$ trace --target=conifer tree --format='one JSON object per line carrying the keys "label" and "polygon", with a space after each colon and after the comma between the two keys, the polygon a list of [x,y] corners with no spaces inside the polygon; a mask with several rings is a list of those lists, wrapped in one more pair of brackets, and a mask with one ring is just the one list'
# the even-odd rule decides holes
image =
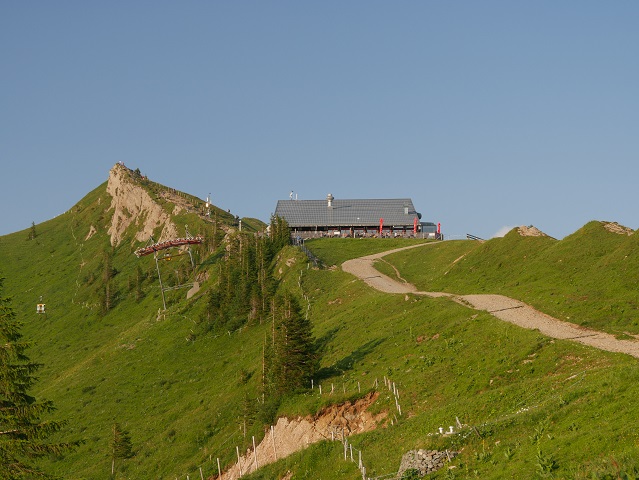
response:
{"label": "conifer tree", "polygon": [[115,293],[113,278],[116,272],[113,267],[113,262],[112,253],[109,251],[105,251],[103,255],[102,289],[100,293],[101,297],[101,309],[103,316],[113,308]]}
{"label": "conifer tree", "polygon": [[46,443],[46,439],[51,435],[61,430],[66,422],[48,421],[41,420],[42,416],[52,412],[55,408],[51,401],[37,401],[29,392],[36,380],[34,375],[41,365],[30,361],[25,352],[30,345],[22,340],[20,329],[22,324],[18,321],[8,298],[2,297],[2,278],[0,278],[0,477],[4,480],[43,478],[53,478],[34,465],[38,458],[50,454],[61,454],[78,446],[79,442],[58,444]]}
{"label": "conifer tree", "polygon": [[270,243],[275,252],[278,251],[285,246],[291,244],[290,233],[290,228],[287,221],[281,217],[272,215],[270,225],[271,228],[270,233],[271,241]]}
{"label": "conifer tree", "polygon": [[29,240],[31,240],[35,239],[37,235],[35,223],[33,221],[29,232],[28,239]]}
{"label": "conifer tree", "polygon": [[266,379],[267,387],[272,393],[281,394],[289,393],[305,386],[316,371],[318,361],[310,321],[301,313],[298,303],[290,293],[278,294],[272,301],[272,312],[273,324],[271,344],[266,353]]}
{"label": "conifer tree", "polygon": [[116,422],[112,427],[111,455],[112,461],[111,476],[115,475],[115,465],[116,459],[124,459],[131,458],[133,455],[132,444],[129,432],[123,429],[120,424]]}

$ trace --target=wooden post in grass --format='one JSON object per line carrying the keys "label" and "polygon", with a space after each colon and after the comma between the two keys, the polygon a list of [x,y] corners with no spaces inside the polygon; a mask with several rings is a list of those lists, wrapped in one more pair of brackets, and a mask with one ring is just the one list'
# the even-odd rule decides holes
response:
{"label": "wooden post in grass", "polygon": [[274,435],[274,428],[271,424],[270,430],[271,428],[271,434],[273,450],[275,461],[277,461],[277,456],[275,440]]}
{"label": "wooden post in grass", "polygon": [[353,456],[353,451],[352,444],[349,445],[350,453],[350,457],[352,463],[354,461]]}
{"label": "wooden post in grass", "polygon": [[240,447],[236,446],[236,450],[238,461],[238,468],[240,473],[240,477],[243,476],[240,460],[240,457],[239,448]]}
{"label": "wooden post in grass", "polygon": [[256,437],[252,436],[252,440],[254,452],[254,457],[255,469],[256,471],[259,467],[258,461],[257,458],[256,446],[255,442],[255,438]]}
{"label": "wooden post in grass", "polygon": [[218,480],[222,479],[221,478],[221,473],[220,460],[218,456],[217,460],[218,474]]}

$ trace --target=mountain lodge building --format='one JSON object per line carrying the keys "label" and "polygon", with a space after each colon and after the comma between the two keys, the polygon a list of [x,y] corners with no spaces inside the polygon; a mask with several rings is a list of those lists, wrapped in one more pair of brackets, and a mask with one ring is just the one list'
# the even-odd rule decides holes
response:
{"label": "mountain lodge building", "polygon": [[325,200],[301,200],[291,199],[278,201],[274,215],[286,220],[294,238],[339,237],[382,237],[394,236],[428,238],[439,238],[437,226],[429,222],[420,222],[421,214],[417,212],[410,198],[390,199],[336,199],[329,193]]}

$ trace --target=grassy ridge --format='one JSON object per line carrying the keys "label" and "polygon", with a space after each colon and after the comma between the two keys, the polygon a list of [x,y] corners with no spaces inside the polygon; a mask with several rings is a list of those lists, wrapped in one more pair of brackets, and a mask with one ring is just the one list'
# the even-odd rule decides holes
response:
{"label": "grassy ridge", "polygon": [[[639,440],[636,421],[639,372],[634,359],[544,337],[442,299],[380,294],[338,269],[316,270],[309,268],[302,253],[292,247],[282,252],[275,267],[284,287],[297,294],[304,309],[308,298],[315,335],[322,352],[321,368],[314,382],[326,385],[322,397],[315,388],[288,398],[279,406],[278,415],[308,414],[356,395],[358,382],[365,393],[378,380],[382,394],[373,409],[389,413],[385,427],[350,439],[362,452],[370,477],[396,472],[402,454],[413,447],[461,450],[453,471],[437,473],[434,478],[530,478],[551,473],[560,478],[601,478],[621,472],[636,472]],[[168,293],[169,310],[158,316],[161,301],[152,258],[138,259],[131,254],[139,245],[131,241],[111,250],[107,234],[110,199],[102,186],[90,193],[68,213],[37,226],[38,238],[27,241],[28,230],[0,238],[0,270],[18,316],[25,322],[24,337],[37,343],[29,357],[44,364],[35,395],[55,401],[58,418],[71,421],[62,438],[83,438],[87,442],[74,454],[46,460],[48,469],[67,479],[104,479],[110,470],[110,426],[117,420],[130,432],[136,455],[120,464],[117,478],[198,478],[200,466],[208,476],[217,473],[216,458],[224,465],[234,462],[236,447],[249,448],[253,434],[259,441],[265,428],[257,406],[263,343],[271,325],[257,325],[216,337],[198,335],[193,323],[205,306],[204,292],[215,280],[215,262],[222,257],[201,258],[202,292],[187,301],[184,289]],[[540,300],[574,291],[569,280],[583,288],[598,286],[620,306],[629,301],[635,269],[636,236],[622,237],[587,225],[588,232],[560,241],[509,236],[499,241],[435,243],[389,257],[403,276],[423,289],[495,293],[522,292]],[[343,461],[342,445],[327,442],[298,453],[245,478],[281,478],[288,470],[297,478],[334,480],[362,478],[354,464]],[[409,244],[393,239],[323,239],[306,244],[328,264]],[[117,293],[115,307],[104,316],[99,312],[101,277],[106,252],[112,253]],[[392,395],[382,389],[385,375],[400,387],[403,416],[398,416]],[[130,283],[139,265],[144,270],[143,297],[137,302]],[[455,423],[455,417],[468,426],[458,435],[442,437],[433,433]],[[179,216],[195,234],[202,225],[195,215]],[[48,306],[47,317],[34,314],[40,294]],[[596,272],[605,269],[623,272],[611,282]],[[558,309],[576,301],[559,297]],[[585,308],[598,302],[586,299],[578,304]],[[326,394],[331,383],[336,386],[334,395]],[[88,239],[92,225],[98,232]]]}
{"label": "grassy ridge", "polygon": [[639,334],[639,298],[636,293],[639,286],[639,234],[621,235],[607,231],[600,222],[590,222],[578,231],[560,241],[545,237],[521,237],[515,229],[503,238],[496,238],[482,244],[464,241],[443,243],[427,249],[397,253],[385,259],[398,267],[404,277],[420,289],[464,294],[471,293],[499,293],[522,300],[555,317],[588,327],[616,334]]}

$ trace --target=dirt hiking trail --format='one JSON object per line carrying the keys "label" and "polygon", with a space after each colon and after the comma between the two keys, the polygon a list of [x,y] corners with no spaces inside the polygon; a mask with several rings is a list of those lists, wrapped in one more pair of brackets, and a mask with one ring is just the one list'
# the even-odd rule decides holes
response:
{"label": "dirt hiking trail", "polygon": [[632,340],[621,340],[610,334],[593,330],[560,320],[545,314],[522,302],[502,295],[483,294],[467,295],[458,295],[441,292],[425,292],[419,291],[411,284],[393,279],[383,274],[374,268],[374,262],[387,255],[403,250],[425,246],[430,244],[419,244],[383,252],[346,261],[342,265],[343,271],[350,273],[364,281],[373,288],[386,293],[406,294],[410,293],[432,297],[449,297],[454,301],[478,310],[483,310],[500,319],[527,329],[538,329],[542,334],[558,339],[571,340],[606,351],[623,353],[639,359],[639,342]]}

